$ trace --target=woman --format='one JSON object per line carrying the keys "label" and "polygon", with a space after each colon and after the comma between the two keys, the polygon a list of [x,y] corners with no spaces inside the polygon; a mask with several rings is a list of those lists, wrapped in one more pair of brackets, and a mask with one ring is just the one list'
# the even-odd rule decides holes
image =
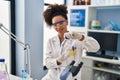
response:
{"label": "woman", "polygon": [[[67,12],[68,14],[67,7],[64,5],[52,4],[54,5],[49,5],[47,9],[44,12],[44,17],[45,21],[49,27],[54,27],[54,28],[57,32],[56,36],[53,37],[48,40],[46,52],[45,57],[45,64],[48,69],[48,73],[47,74],[42,80],[60,80],[60,76],[63,71],[67,65],[69,65],[74,59],[76,67],[80,62],[81,60],[83,49],[86,49],[88,51],[96,52],[99,48],[100,47],[97,41],[91,37],[86,37],[75,32],[71,32],[67,30],[68,23]],[[80,71],[74,78],[73,80],[80,80]]]}

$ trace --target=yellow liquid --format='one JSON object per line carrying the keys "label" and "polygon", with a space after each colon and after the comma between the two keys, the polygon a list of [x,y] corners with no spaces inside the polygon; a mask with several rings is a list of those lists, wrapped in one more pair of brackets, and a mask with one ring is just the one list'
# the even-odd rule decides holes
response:
{"label": "yellow liquid", "polygon": [[70,56],[75,56],[76,52],[76,50],[74,50],[74,51],[70,49],[69,52]]}

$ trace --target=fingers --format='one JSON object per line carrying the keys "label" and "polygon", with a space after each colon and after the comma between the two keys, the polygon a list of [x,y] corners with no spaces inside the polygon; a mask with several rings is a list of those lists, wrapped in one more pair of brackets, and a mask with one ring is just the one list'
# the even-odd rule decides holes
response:
{"label": "fingers", "polygon": [[69,54],[68,53],[64,53],[56,59],[60,62],[61,62],[61,63],[69,57]]}
{"label": "fingers", "polygon": [[64,34],[65,39],[74,39],[75,34],[72,32],[68,32]]}
{"label": "fingers", "polygon": [[64,33],[64,38],[67,39],[68,39],[72,38],[72,36],[70,32],[66,32],[68,33]]}
{"label": "fingers", "polygon": [[64,34],[65,39],[81,39],[82,38],[83,40],[84,35],[82,35],[76,32],[68,32]]}

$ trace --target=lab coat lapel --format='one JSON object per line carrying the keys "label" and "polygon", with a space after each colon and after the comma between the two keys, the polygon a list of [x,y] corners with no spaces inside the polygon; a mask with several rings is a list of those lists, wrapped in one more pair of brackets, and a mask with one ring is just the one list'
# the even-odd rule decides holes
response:
{"label": "lab coat lapel", "polygon": [[55,53],[56,55],[60,55],[60,48],[61,50],[60,41],[58,35],[55,37],[54,36],[54,41],[55,49]]}

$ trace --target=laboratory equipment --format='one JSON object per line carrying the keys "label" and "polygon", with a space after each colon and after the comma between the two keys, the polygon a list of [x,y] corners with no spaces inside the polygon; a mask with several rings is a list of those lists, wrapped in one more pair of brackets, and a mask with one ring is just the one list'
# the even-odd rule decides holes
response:
{"label": "laboratory equipment", "polygon": [[113,30],[118,31],[120,31],[120,27],[114,22],[113,21],[109,21],[109,23],[113,26]]}
{"label": "laboratory equipment", "polygon": [[109,30],[120,31],[120,26],[119,26],[114,22],[112,20],[108,22],[110,23],[106,25],[104,29],[105,30]]}
{"label": "laboratory equipment", "polygon": [[91,22],[91,29],[96,29],[97,30],[101,29],[101,26],[100,21],[94,20]]}
{"label": "laboratory equipment", "polygon": [[27,80],[27,76],[26,71],[24,68],[22,71],[22,80]]}
{"label": "laboratory equipment", "polygon": [[73,66],[75,62],[74,59],[64,70],[61,74],[60,77],[61,80],[68,80],[66,79],[70,76],[69,75],[73,74],[70,72],[70,70]]}
{"label": "laboratory equipment", "polygon": [[75,77],[79,72],[83,64],[83,62],[81,62],[77,65],[79,66],[74,66],[70,69],[70,73],[71,72],[73,77]]}
{"label": "laboratory equipment", "polygon": [[21,45],[24,49],[24,69],[26,69],[27,77],[30,79],[28,80],[32,80],[31,75],[31,71],[30,58],[30,45],[28,44],[26,44],[19,40],[18,39],[15,35],[11,32],[1,23],[0,24],[0,29],[4,32],[12,39],[17,43]]}
{"label": "laboratory equipment", "polygon": [[7,67],[5,63],[5,59],[1,59],[0,57],[0,80],[10,80],[9,77],[7,70]]}
{"label": "laboratory equipment", "polygon": [[[99,49],[100,53],[101,54],[97,55],[98,53],[96,55],[94,54],[89,54],[88,52],[88,55],[93,55],[97,57],[98,56],[99,57],[108,58],[113,59],[114,56],[115,58],[115,54],[112,54],[112,55],[109,53],[106,52],[109,51],[116,52],[117,50],[117,46],[118,42],[117,44],[118,40],[118,34],[105,33],[101,33],[95,32],[97,33],[93,32],[88,32],[88,36],[90,36],[96,39],[100,45],[100,51]],[[100,55],[101,56],[99,56],[99,55]],[[113,56],[113,57],[112,58],[112,56]]]}
{"label": "laboratory equipment", "polygon": [[77,65],[79,66],[74,66],[75,61],[73,60],[64,70],[61,74],[60,77],[61,80],[72,80],[74,76],[75,77],[77,75],[80,70],[81,66],[82,68],[83,62],[79,62],[81,63]]}

